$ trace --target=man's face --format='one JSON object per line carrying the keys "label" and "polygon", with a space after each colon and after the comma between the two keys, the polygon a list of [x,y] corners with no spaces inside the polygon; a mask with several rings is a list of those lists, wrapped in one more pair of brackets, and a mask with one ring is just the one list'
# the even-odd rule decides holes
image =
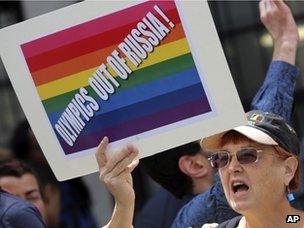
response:
{"label": "man's face", "polygon": [[0,178],[0,185],[3,190],[10,193],[11,194],[21,198],[34,204],[40,212],[43,218],[44,218],[45,214],[45,209],[44,205],[39,188],[37,180],[34,175],[30,173],[26,173],[19,178],[20,177],[9,176],[5,176]]}

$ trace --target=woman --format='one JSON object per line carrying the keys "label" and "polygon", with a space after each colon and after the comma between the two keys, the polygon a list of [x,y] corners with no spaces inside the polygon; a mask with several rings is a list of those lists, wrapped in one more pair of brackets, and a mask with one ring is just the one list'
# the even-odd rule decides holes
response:
{"label": "woman", "polygon": [[[260,111],[250,111],[247,117],[248,125],[235,128],[232,130],[208,137],[200,141],[204,150],[215,151],[209,159],[213,167],[218,168],[225,194],[230,206],[234,210],[242,215],[221,224],[217,227],[248,227],[252,228],[275,227],[286,227],[286,220],[288,215],[298,215],[304,219],[304,213],[291,207],[289,202],[293,197],[290,191],[296,191],[300,185],[299,166],[299,143],[295,132],[280,116]],[[304,220],[302,219],[297,223],[292,225],[288,224],[288,227],[304,227]]]}
{"label": "woman", "polygon": [[[204,139],[201,142],[203,149],[215,151],[210,158],[211,165],[218,168],[226,197],[231,207],[242,215],[219,225],[218,227],[248,227],[252,228],[285,227],[287,215],[298,215],[304,218],[304,213],[291,207],[288,200],[292,199],[291,191],[296,191],[300,184],[299,173],[299,143],[295,132],[280,116],[260,111],[250,111],[247,116],[248,124]],[[114,154],[107,160],[105,152],[109,139],[104,138],[98,148],[96,156],[100,169],[100,178],[114,196],[116,203],[112,219],[106,227],[132,227],[132,223],[134,207],[134,192],[132,186],[131,172],[138,163],[137,157],[138,151],[135,147],[129,146]],[[293,227],[304,227],[304,219],[299,222],[288,226]],[[215,227],[213,225],[203,227]]]}

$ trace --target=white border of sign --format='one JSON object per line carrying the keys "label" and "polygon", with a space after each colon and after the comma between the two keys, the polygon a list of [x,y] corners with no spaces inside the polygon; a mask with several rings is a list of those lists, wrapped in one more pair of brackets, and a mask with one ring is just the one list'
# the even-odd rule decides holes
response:
{"label": "white border of sign", "polygon": [[[47,130],[51,128],[47,115],[40,100],[21,50],[20,45],[35,39],[96,18],[140,3],[136,1],[85,1],[17,24],[0,30],[0,51],[1,57],[17,95],[25,114],[42,149],[58,180],[64,180],[88,174],[99,170],[93,153],[87,153],[83,156],[67,157],[64,153],[53,131]],[[211,97],[213,113],[202,120],[170,131],[160,132],[155,135],[145,137],[133,143],[138,146],[141,158],[201,138],[245,123],[245,115],[227,65],[208,6],[206,1],[178,1],[177,6],[197,68],[204,76],[203,84],[209,99]],[[96,150],[92,147],[91,152]]]}

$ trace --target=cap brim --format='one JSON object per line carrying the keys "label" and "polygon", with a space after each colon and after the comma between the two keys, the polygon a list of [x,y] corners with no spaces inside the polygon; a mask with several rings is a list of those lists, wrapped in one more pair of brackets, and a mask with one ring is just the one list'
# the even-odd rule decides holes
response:
{"label": "cap brim", "polygon": [[[278,143],[267,134],[261,130],[257,128],[250,126],[241,126],[231,129],[236,131],[250,139],[255,142],[265,145],[278,145]],[[209,137],[203,138],[200,143],[201,143],[201,147],[206,150],[215,150],[220,148],[220,146],[221,140],[224,134],[228,132],[229,131],[226,131],[221,133],[213,135]]]}

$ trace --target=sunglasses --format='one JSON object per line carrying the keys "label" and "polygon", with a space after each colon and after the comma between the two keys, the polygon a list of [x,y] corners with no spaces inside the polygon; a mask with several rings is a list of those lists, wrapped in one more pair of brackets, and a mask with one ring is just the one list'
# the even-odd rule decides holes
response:
{"label": "sunglasses", "polygon": [[[240,164],[248,164],[253,163],[258,161],[259,157],[258,153],[262,152],[262,150],[258,150],[254,148],[244,148],[240,150],[235,153],[237,159]],[[212,154],[208,159],[212,167],[217,168],[223,168],[227,166],[230,162],[232,158],[233,154],[232,156],[228,151],[219,151],[217,152]]]}

